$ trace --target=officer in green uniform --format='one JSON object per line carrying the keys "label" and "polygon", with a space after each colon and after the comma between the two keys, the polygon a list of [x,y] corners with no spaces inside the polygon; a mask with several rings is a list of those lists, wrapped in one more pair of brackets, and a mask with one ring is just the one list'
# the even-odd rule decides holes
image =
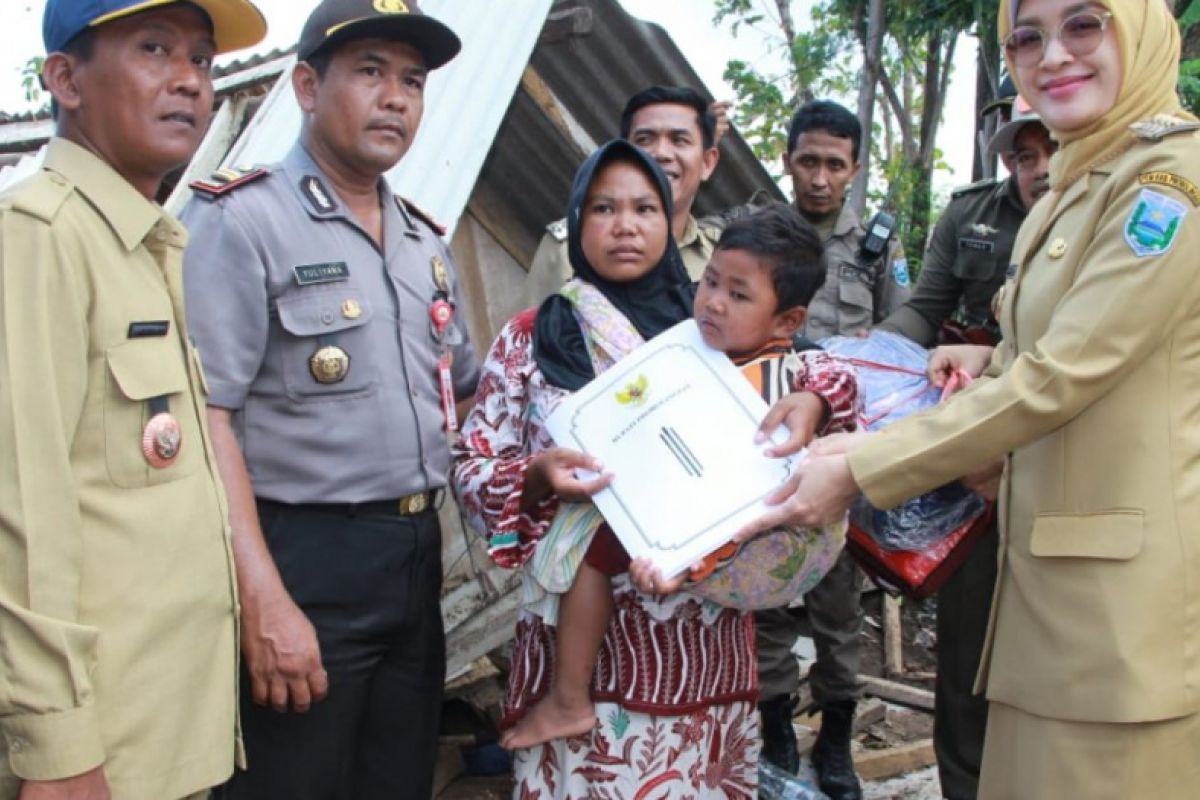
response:
{"label": "officer in green uniform", "polygon": [[280,164],[238,176],[222,175],[201,184],[182,216],[194,235],[184,268],[191,332],[209,368],[209,415],[218,465],[228,491],[242,605],[243,685],[241,712],[250,767],[220,789],[228,800],[429,799],[432,791],[446,659],[440,604],[442,538],[437,514],[450,468],[447,436],[456,429],[455,402],[472,396],[479,377],[475,354],[465,330],[462,297],[442,228],[394,193],[384,176],[408,152],[421,127],[428,74],[456,57],[461,41],[446,25],[419,12],[412,1],[323,0],[303,27],[292,84],[303,115],[299,140]]}
{"label": "officer in green uniform", "polygon": [[238,750],[236,712],[236,596],[224,502],[205,425],[205,389],[199,361],[186,336],[181,277],[186,231],[155,202],[165,175],[191,159],[208,125],[213,101],[212,56],[253,44],[265,35],[265,21],[254,6],[242,0],[167,2],[49,0],[43,13],[44,82],[53,98],[57,127],[40,171],[0,195],[0,745],[0,798],[113,798],[117,800],[172,800],[204,793],[231,774]]}
{"label": "officer in green uniform", "polygon": [[[821,233],[826,248],[827,278],[811,304],[804,334],[812,340],[834,335],[854,335],[881,320],[907,299],[909,279],[903,250],[890,231],[869,230],[843,199],[859,168],[857,158],[862,132],[857,118],[846,108],[828,101],[812,101],[799,108],[791,121],[783,163],[792,178],[797,210]],[[862,795],[850,755],[850,738],[859,687],[861,615],[859,573],[852,559],[844,552],[833,569],[804,600],[808,623],[818,654],[808,678],[822,715],[821,729],[811,755],[822,791],[833,800],[854,800]],[[801,631],[801,614],[793,608],[756,612],[764,744],[763,757],[794,773],[799,760],[791,721],[799,684],[798,664],[790,651]]]}
{"label": "officer in green uniform", "polygon": [[921,275],[911,298],[878,326],[901,334],[927,347],[940,343],[968,342],[995,345],[999,331],[991,310],[994,296],[1005,281],[1014,240],[1027,211],[1048,189],[1048,159],[1057,149],[1043,125],[1024,101],[1016,100],[1012,119],[999,129],[989,144],[989,149],[1000,157],[1010,175],[1003,180],[986,180],[955,190],[934,230],[923,263]]}
{"label": "officer in green uniform", "polygon": [[[666,174],[673,190],[674,212],[672,231],[689,274],[696,281],[701,276],[723,228],[722,219],[714,217],[697,220],[691,213],[700,185],[711,176],[719,161],[718,119],[707,102],[694,90],[681,87],[653,86],[630,97],[623,111],[620,124],[620,135],[652,155]],[[567,255],[567,221],[563,219],[549,224],[531,264],[522,295],[524,306],[535,306],[560,288],[572,274]]]}
{"label": "officer in green uniform", "polygon": [[[983,181],[956,191],[934,230],[913,297],[878,327],[900,333],[928,348],[938,341],[996,345],[1000,329],[992,312],[993,300],[1006,279],[1015,237],[1029,209],[1048,190],[1049,160],[1057,148],[1044,125],[1024,101],[1017,97],[1012,104],[1012,119],[998,129],[988,146],[1010,173],[1007,179]],[[972,692],[980,661],[997,573],[998,528],[993,522],[964,563],[938,592],[938,640],[934,743],[943,795],[950,800],[973,800],[977,794],[988,710],[987,699]]]}

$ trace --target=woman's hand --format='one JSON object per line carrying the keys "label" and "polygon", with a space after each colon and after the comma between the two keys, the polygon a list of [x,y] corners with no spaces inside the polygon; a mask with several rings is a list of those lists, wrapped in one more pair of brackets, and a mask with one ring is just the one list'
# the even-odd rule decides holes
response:
{"label": "woman's hand", "polygon": [[985,345],[945,345],[934,349],[927,364],[927,373],[934,386],[943,387],[954,372],[960,369],[970,374],[973,379],[979,377],[987,367],[991,360],[993,348]]}
{"label": "woman's hand", "polygon": [[[528,511],[547,498],[554,496],[568,502],[583,502],[609,485],[614,477],[612,473],[607,473],[598,459],[573,450],[562,448],[550,448],[541,452],[531,460],[526,469],[524,490],[521,504],[522,510]],[[576,470],[585,470],[600,474],[596,479],[582,480],[576,476]]]}
{"label": "woman's hand", "polygon": [[836,523],[843,518],[861,491],[851,473],[846,455],[840,453],[835,455],[811,456],[800,464],[795,474],[764,500],[770,510],[738,531],[732,539],[738,542],[745,541],[760,532],[779,526],[794,526],[817,527]]}
{"label": "woman's hand", "polygon": [[826,421],[829,411],[825,401],[817,394],[807,391],[786,394],[771,407],[760,425],[755,437],[756,443],[767,442],[780,425],[784,425],[789,433],[788,437],[783,443],[767,448],[763,453],[769,457],[787,457],[797,453],[811,442],[816,432]]}
{"label": "woman's hand", "polygon": [[632,560],[629,569],[629,574],[632,581],[639,591],[652,595],[669,595],[678,591],[686,582],[688,575],[687,569],[679,575],[669,580],[664,578],[660,569],[648,558],[639,558]]}

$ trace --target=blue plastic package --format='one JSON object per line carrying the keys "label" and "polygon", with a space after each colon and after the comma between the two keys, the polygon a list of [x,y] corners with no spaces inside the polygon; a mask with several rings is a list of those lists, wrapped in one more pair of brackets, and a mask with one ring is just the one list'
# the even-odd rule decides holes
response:
{"label": "blue plastic package", "polygon": [[[874,331],[866,338],[838,336],[824,339],[818,342],[826,351],[850,363],[855,369],[863,404],[859,427],[869,431],[880,430],[893,422],[937,405],[941,401],[942,390],[931,383],[925,373],[929,351],[905,337],[884,331]],[[955,481],[888,510],[876,509],[861,497],[851,511],[851,523],[871,536],[880,547],[891,550],[921,551],[926,549],[986,512],[986,502],[979,495]]]}

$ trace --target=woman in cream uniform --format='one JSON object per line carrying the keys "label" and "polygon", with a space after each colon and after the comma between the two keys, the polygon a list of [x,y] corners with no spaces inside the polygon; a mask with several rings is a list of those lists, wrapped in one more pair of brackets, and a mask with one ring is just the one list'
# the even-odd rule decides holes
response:
{"label": "woman in cream uniform", "polygon": [[841,514],[860,490],[877,506],[888,507],[1003,458],[1000,573],[979,684],[991,702],[980,790],[981,798],[1083,800],[1200,797],[1200,218],[1200,134],[1174,94],[1181,39],[1164,0],[1001,0],[999,27],[1008,65],[1021,92],[1062,145],[1052,164],[1052,191],[1033,208],[1019,234],[1001,308],[1003,340],[983,380],[942,407],[888,429],[823,448],[774,499],[780,505],[758,525],[787,521],[818,525]]}

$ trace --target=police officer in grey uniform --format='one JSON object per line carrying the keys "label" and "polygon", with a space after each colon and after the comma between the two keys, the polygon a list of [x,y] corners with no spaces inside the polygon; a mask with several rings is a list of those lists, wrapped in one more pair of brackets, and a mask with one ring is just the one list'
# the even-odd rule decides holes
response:
{"label": "police officer in grey uniform", "polygon": [[392,192],[383,176],[408,150],[421,122],[426,76],[456,55],[461,43],[449,28],[406,3],[359,0],[323,0],[304,25],[292,82],[304,118],[300,139],[281,164],[196,184],[196,195],[182,215],[192,234],[184,268],[190,330],[208,368],[209,416],[218,464],[228,494],[242,606],[243,681],[241,711],[249,768],[220,790],[220,798],[309,799],[430,798],[445,668],[444,637],[440,613],[441,543],[437,514],[448,472],[447,428],[455,427],[454,403],[474,392],[479,368],[459,316],[460,298],[453,263],[436,225]]}
{"label": "police officer in grey uniform", "polygon": [[[995,346],[1000,334],[992,311],[994,298],[1006,279],[1014,240],[1029,208],[1048,191],[1049,160],[1057,148],[1037,116],[1020,98],[1014,98],[1011,120],[998,129],[988,146],[1010,172],[1006,179],[983,181],[955,191],[934,230],[912,298],[878,327],[901,334],[927,347],[937,343],[967,342]],[[937,593],[937,632],[938,636],[934,742],[943,796],[952,800],[974,800],[977,794],[988,708],[987,699],[972,692],[985,637],[997,571],[998,530],[994,521],[965,561]]]}
{"label": "police officer in grey uniform", "polygon": [[[799,108],[790,123],[784,166],[792,177],[797,210],[816,227],[825,242],[828,271],[825,283],[810,305],[805,334],[811,341],[834,334],[853,335],[872,326],[907,300],[909,279],[903,249],[890,232],[874,236],[843,199],[859,168],[857,159],[862,133],[858,120],[848,109],[829,101],[812,101]],[[860,636],[862,623],[859,572],[848,554],[843,553],[832,571],[804,599],[808,622],[818,655],[808,676],[814,699],[822,711],[822,725],[811,755],[822,791],[833,800],[854,800],[862,795],[850,753],[850,739],[857,698],[862,694],[857,677],[861,660]],[[792,608],[756,612],[764,759],[795,773],[799,760],[792,722],[799,682],[799,670],[791,649],[801,631],[801,614]]]}

